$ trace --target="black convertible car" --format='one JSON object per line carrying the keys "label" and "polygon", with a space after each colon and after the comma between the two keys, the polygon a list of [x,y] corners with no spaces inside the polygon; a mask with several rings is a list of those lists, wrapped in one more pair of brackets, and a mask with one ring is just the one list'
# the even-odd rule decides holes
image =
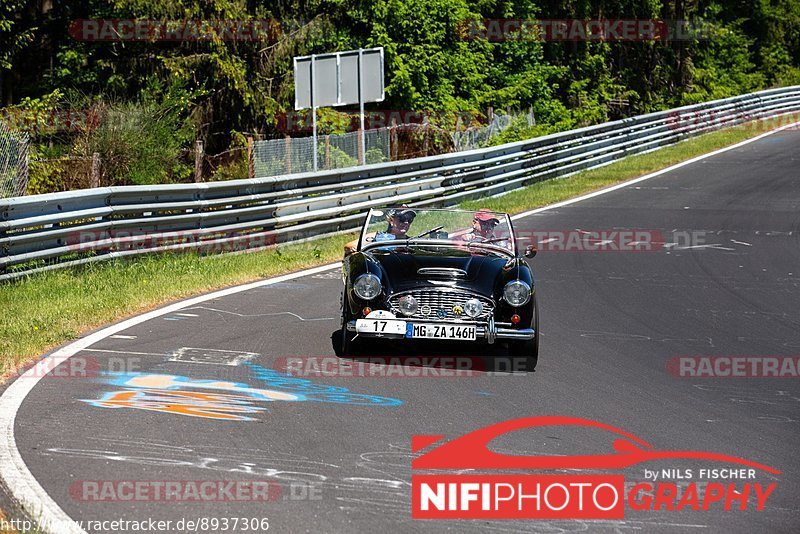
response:
{"label": "black convertible car", "polygon": [[524,259],[535,256],[535,248],[530,246],[520,255],[509,215],[486,210],[472,211],[399,207],[370,211],[358,241],[348,245],[343,263],[341,354],[346,355],[353,353],[354,345],[364,338],[386,338],[408,340],[429,339],[463,341],[508,342],[510,356],[526,357],[534,366],[538,355],[538,313],[535,290],[530,268]]}

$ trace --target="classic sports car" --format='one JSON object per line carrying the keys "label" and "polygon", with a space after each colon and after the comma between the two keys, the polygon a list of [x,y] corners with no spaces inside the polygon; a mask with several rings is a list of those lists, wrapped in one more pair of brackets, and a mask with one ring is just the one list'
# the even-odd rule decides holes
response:
{"label": "classic sports car", "polygon": [[528,370],[532,369],[538,357],[538,313],[535,290],[531,271],[524,259],[535,256],[535,248],[530,246],[520,255],[509,215],[485,210],[472,211],[399,207],[370,210],[358,241],[351,244],[343,261],[341,353],[348,356],[363,337],[412,340],[423,339],[494,342],[500,340],[508,341],[510,356],[527,358]]}

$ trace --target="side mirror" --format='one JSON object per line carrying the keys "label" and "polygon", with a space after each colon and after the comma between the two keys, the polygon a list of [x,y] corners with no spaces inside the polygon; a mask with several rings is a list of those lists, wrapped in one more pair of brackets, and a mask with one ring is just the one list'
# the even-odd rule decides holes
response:
{"label": "side mirror", "polygon": [[527,258],[531,258],[535,257],[538,251],[535,245],[528,245],[525,250],[524,257]]}

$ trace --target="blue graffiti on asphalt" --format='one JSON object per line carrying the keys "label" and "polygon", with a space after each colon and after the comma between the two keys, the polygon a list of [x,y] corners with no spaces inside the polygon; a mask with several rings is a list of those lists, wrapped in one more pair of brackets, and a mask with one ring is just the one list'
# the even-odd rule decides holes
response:
{"label": "blue graffiti on asphalt", "polygon": [[403,404],[401,400],[392,398],[350,393],[347,388],[314,383],[310,380],[298,378],[246,361],[243,365],[250,367],[254,377],[268,385],[273,389],[290,392],[302,395],[304,399],[310,401],[360,405],[397,406]]}
{"label": "blue graffiti on asphalt", "polygon": [[126,388],[120,391],[106,393],[99,399],[83,400],[91,405],[104,408],[129,408],[170,413],[194,417],[243,421],[253,420],[243,414],[266,410],[254,405],[252,401],[265,402],[283,401],[290,402],[315,402],[371,406],[398,406],[404,404],[400,399],[353,393],[344,387],[319,384],[247,362],[248,367],[256,379],[267,386],[263,388],[255,387],[247,383],[194,378],[174,375],[136,372],[124,373],[108,373],[104,375],[104,382]]}

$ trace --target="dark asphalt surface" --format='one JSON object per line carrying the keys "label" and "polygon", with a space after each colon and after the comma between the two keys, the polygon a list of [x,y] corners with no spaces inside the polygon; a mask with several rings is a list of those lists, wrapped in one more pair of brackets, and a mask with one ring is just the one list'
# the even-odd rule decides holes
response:
{"label": "dark asphalt surface", "polygon": [[[519,230],[659,230],[671,244],[676,232],[699,232],[707,246],[688,249],[672,246],[657,252],[542,252],[532,261],[539,295],[542,338],[539,366],[535,374],[480,374],[472,377],[311,377],[278,383],[273,369],[289,356],[334,356],[331,338],[339,326],[340,273],[336,270],[207,302],[201,306],[146,322],[120,333],[132,338],[108,338],[78,356],[97,358],[101,365],[120,357],[144,374],[241,383],[243,387],[307,393],[312,398],[301,402],[251,402],[250,421],[227,421],[125,407],[100,407],[87,403],[127,388],[104,379],[45,378],[28,396],[17,418],[17,445],[35,478],[73,519],[269,518],[271,532],[525,531],[530,532],[795,532],[800,531],[800,458],[800,382],[795,378],[688,379],[675,377],[666,370],[669,358],[687,355],[798,356],[800,343],[800,131],[782,133],[623,189],[516,221]],[[415,521],[411,519],[411,435],[444,434],[451,438],[496,422],[535,415],[568,415],[601,421],[637,435],[659,449],[711,451],[750,459],[782,470],[781,476],[758,472],[756,482],[778,484],[762,512],[730,511],[626,511],[625,521]],[[273,502],[89,502],[70,494],[71,484],[84,481],[256,480],[282,483],[282,497]],[[612,451],[606,433],[550,428],[510,433],[493,443],[495,450],[516,454],[553,455]],[[621,469],[629,485],[644,480],[644,469],[693,468],[696,482],[699,468],[723,466],[709,462],[670,459]],[[183,347],[199,348],[209,363],[169,361]],[[253,353],[240,365],[218,365],[225,352]],[[184,385],[180,391],[237,394],[201,384]],[[443,350],[446,356],[482,351],[481,346],[460,345]],[[165,384],[148,383],[154,396]]]}

